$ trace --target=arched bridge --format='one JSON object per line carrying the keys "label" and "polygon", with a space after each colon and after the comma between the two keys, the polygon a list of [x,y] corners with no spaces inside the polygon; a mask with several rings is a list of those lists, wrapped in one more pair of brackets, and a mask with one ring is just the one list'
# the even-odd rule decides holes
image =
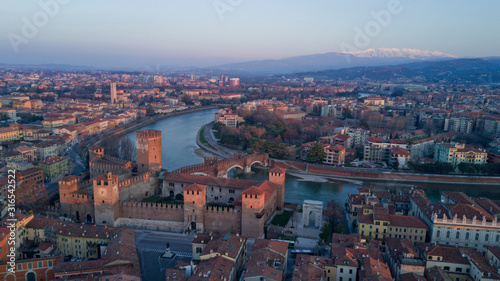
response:
{"label": "arched bridge", "polygon": [[269,154],[253,154],[243,155],[239,153],[235,153],[232,158],[220,160],[216,157],[204,157],[204,163],[200,164],[186,166],[179,169],[172,171],[175,173],[180,173],[193,174],[213,176],[220,177],[226,177],[229,170],[236,167],[242,169],[246,173],[250,173],[252,165],[257,164],[264,166],[268,166],[269,158]]}

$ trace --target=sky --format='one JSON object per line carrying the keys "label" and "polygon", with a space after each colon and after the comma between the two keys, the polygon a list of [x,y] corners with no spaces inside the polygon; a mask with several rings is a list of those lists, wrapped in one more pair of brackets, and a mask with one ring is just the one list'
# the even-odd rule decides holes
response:
{"label": "sky", "polygon": [[133,67],[138,69],[162,66],[200,67],[253,60],[277,59],[295,56],[336,52],[358,50],[370,48],[411,48],[443,52],[460,57],[500,56],[500,0],[473,1],[467,0],[363,0],[141,0],[41,0],[37,1],[17,0],[1,0],[0,5],[0,63],[17,64],[41,64],[45,63],[83,65],[98,67]]}

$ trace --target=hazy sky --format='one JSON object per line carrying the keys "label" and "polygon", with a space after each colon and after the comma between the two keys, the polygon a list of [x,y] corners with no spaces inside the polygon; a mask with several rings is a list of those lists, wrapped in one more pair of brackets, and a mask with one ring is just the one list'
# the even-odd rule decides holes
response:
{"label": "hazy sky", "polygon": [[[258,59],[276,59],[293,56],[333,52],[340,52],[342,42],[361,49],[374,48],[413,48],[439,51],[462,57],[500,56],[500,1],[442,0],[399,0],[399,5],[392,9],[387,8],[394,0],[367,0],[363,1],[343,0],[160,0],[44,0],[36,1],[14,0],[1,0],[0,5],[0,63],[21,63],[28,64],[51,63],[112,67],[135,67],[139,68],[158,65],[203,66]],[[54,12],[46,13],[41,3],[58,3]],[[356,45],[357,30],[363,30],[368,40]],[[391,14],[390,20],[377,22],[374,13]]]}

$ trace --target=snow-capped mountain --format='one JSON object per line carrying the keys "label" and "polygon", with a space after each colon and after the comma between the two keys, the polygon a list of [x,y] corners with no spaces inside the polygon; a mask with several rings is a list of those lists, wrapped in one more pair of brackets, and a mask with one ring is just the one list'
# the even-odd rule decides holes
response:
{"label": "snow-capped mountain", "polygon": [[442,58],[456,58],[456,56],[437,51],[422,50],[405,48],[401,49],[395,48],[383,48],[373,49],[371,48],[366,50],[357,52],[345,52],[345,54],[350,54],[357,57],[363,57],[368,58],[372,57],[385,58],[402,58],[419,59]]}
{"label": "snow-capped mountain", "polygon": [[229,73],[234,72],[258,74],[273,74],[314,71],[318,71],[330,69],[337,69],[364,66],[371,66],[394,65],[405,63],[418,62],[432,60],[447,60],[456,58],[455,56],[437,51],[433,51],[413,49],[382,48],[380,49],[368,49],[364,51],[339,53],[340,52],[331,52],[323,54],[318,54],[292,57],[275,60],[249,61],[245,62],[228,64],[214,67],[212,69]]}

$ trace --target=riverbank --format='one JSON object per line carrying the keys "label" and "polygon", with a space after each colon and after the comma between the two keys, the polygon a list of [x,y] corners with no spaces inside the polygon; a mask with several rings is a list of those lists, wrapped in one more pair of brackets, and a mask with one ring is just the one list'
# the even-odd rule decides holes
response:
{"label": "riverbank", "polygon": [[483,185],[500,185],[500,177],[476,176],[450,175],[422,174],[400,172],[396,173],[385,171],[370,171],[331,167],[322,167],[295,162],[287,161],[274,160],[275,165],[288,169],[287,173],[301,177],[301,175],[312,175],[330,177],[334,176],[340,178],[366,180],[371,180],[387,182],[427,183],[452,184]]}
{"label": "riverbank", "polygon": [[[211,122],[204,125],[198,130],[196,140],[197,145],[202,149],[216,156],[220,157],[223,159],[231,158],[235,155],[233,154],[238,152],[228,148],[219,144],[213,133],[212,129],[214,124],[214,121]],[[202,142],[201,136],[202,132],[204,139],[206,142]]]}
{"label": "riverbank", "polygon": [[211,106],[192,108],[180,111],[176,111],[169,113],[143,118],[136,121],[122,126],[111,131],[94,137],[87,142],[79,152],[82,158],[82,159],[86,159],[86,155],[88,154],[88,149],[89,147],[98,145],[105,140],[112,137],[121,136],[126,134],[132,131],[140,129],[150,124],[172,117],[201,111],[219,108],[221,107],[217,105],[209,105]]}

